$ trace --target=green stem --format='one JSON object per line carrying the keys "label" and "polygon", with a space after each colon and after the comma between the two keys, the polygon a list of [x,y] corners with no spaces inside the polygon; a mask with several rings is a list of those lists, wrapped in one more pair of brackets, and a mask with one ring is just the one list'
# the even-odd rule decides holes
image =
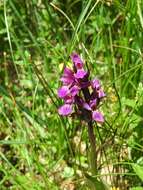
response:
{"label": "green stem", "polygon": [[93,175],[97,175],[97,161],[96,146],[96,136],[95,138],[93,127],[92,122],[89,122],[88,125],[88,132],[91,148],[91,167],[92,173]]}

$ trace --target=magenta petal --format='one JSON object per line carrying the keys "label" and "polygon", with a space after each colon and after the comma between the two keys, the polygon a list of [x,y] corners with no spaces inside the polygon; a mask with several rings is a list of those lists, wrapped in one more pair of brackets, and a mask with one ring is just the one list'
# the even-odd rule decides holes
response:
{"label": "magenta petal", "polygon": [[65,66],[64,72],[64,76],[68,76],[72,77],[73,76],[73,72],[70,68],[66,67]]}
{"label": "magenta petal", "polygon": [[72,96],[73,96],[77,95],[80,89],[78,86],[74,85],[75,86],[71,87],[70,92]]}
{"label": "magenta petal", "polygon": [[58,111],[59,115],[67,116],[67,115],[71,114],[72,110],[72,105],[68,104],[65,104],[59,108]]}
{"label": "magenta petal", "polygon": [[83,103],[83,108],[85,108],[87,110],[91,111],[91,108],[88,103]]}
{"label": "magenta petal", "polygon": [[76,69],[82,69],[83,67],[83,62],[78,54],[74,53],[71,55],[71,58],[73,62],[75,65]]}
{"label": "magenta petal", "polygon": [[60,80],[62,81],[64,85],[69,85],[73,83],[74,79],[74,73],[73,72],[70,68],[66,67],[64,70],[64,72]]}
{"label": "magenta petal", "polygon": [[103,90],[101,88],[98,92],[98,97],[101,98],[105,97],[106,96]]}
{"label": "magenta petal", "polygon": [[71,78],[65,77],[61,77],[60,81],[64,82],[63,83],[63,85],[68,85],[72,84],[74,80]]}
{"label": "magenta petal", "polygon": [[80,79],[84,78],[84,76],[88,73],[82,69],[78,69],[80,70],[77,70],[77,72],[74,76],[76,77],[74,78]]}
{"label": "magenta petal", "polygon": [[97,99],[93,99],[95,100],[90,100],[90,103],[89,104],[92,109],[95,109],[97,104]]}
{"label": "magenta petal", "polygon": [[94,90],[95,88],[98,89],[100,88],[100,83],[98,79],[95,79],[91,81],[91,85]]}
{"label": "magenta petal", "polygon": [[66,86],[62,86],[58,91],[58,96],[61,98],[63,98],[68,95],[69,92],[69,88]]}
{"label": "magenta petal", "polygon": [[104,118],[102,114],[98,111],[93,111],[92,115],[92,119],[96,121],[97,122],[102,124],[104,122]]}

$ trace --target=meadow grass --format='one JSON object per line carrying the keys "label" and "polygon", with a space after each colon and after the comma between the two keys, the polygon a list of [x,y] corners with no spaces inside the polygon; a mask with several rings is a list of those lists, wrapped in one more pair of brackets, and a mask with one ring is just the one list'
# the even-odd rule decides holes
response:
{"label": "meadow grass", "polygon": [[[143,178],[143,159],[142,155],[143,145],[143,72],[143,2],[140,0],[99,0],[95,1],[91,0],[55,0],[50,2],[45,0],[17,1],[19,0],[5,0],[0,2],[0,105],[0,189],[5,190],[9,189],[16,190],[55,190],[64,189],[71,190],[102,189],[98,186],[97,177],[102,179],[111,187],[117,187],[122,190],[131,189],[141,189]],[[57,96],[57,90],[60,85],[60,77],[65,65],[72,65],[69,56],[74,51],[81,54],[86,63],[87,68],[90,70],[92,78],[95,76],[100,79],[107,95],[103,103],[102,107],[105,117],[105,122],[103,126],[95,126],[94,129],[97,141],[98,153],[98,169],[99,173],[96,177],[92,175],[89,160],[90,160],[90,146],[86,124],[75,117],[76,118],[65,118],[59,117],[57,110],[62,103]]]}

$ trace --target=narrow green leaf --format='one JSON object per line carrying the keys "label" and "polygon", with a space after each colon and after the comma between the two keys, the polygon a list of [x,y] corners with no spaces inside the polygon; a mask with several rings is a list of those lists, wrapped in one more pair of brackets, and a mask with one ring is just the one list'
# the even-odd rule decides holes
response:
{"label": "narrow green leaf", "polygon": [[129,190],[143,190],[143,187],[134,187]]}
{"label": "narrow green leaf", "polygon": [[132,167],[134,171],[141,180],[143,181],[143,167],[138,165],[139,164],[132,164]]}

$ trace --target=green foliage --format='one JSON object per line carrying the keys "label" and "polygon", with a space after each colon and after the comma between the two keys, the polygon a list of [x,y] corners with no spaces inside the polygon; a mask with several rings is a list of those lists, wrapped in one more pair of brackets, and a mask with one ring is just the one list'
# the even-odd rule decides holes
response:
{"label": "green foliage", "polygon": [[86,181],[87,187],[89,187],[89,189],[94,190],[107,190],[110,188],[108,187],[107,186],[105,183],[104,184],[102,180],[98,180],[97,178],[87,175],[86,176],[87,180]]}
{"label": "green foliage", "polygon": [[143,182],[143,167],[138,165],[139,164],[132,164],[133,169],[134,171]]}
{"label": "green foliage", "polygon": [[129,190],[143,190],[143,188],[141,187],[134,187]]}

